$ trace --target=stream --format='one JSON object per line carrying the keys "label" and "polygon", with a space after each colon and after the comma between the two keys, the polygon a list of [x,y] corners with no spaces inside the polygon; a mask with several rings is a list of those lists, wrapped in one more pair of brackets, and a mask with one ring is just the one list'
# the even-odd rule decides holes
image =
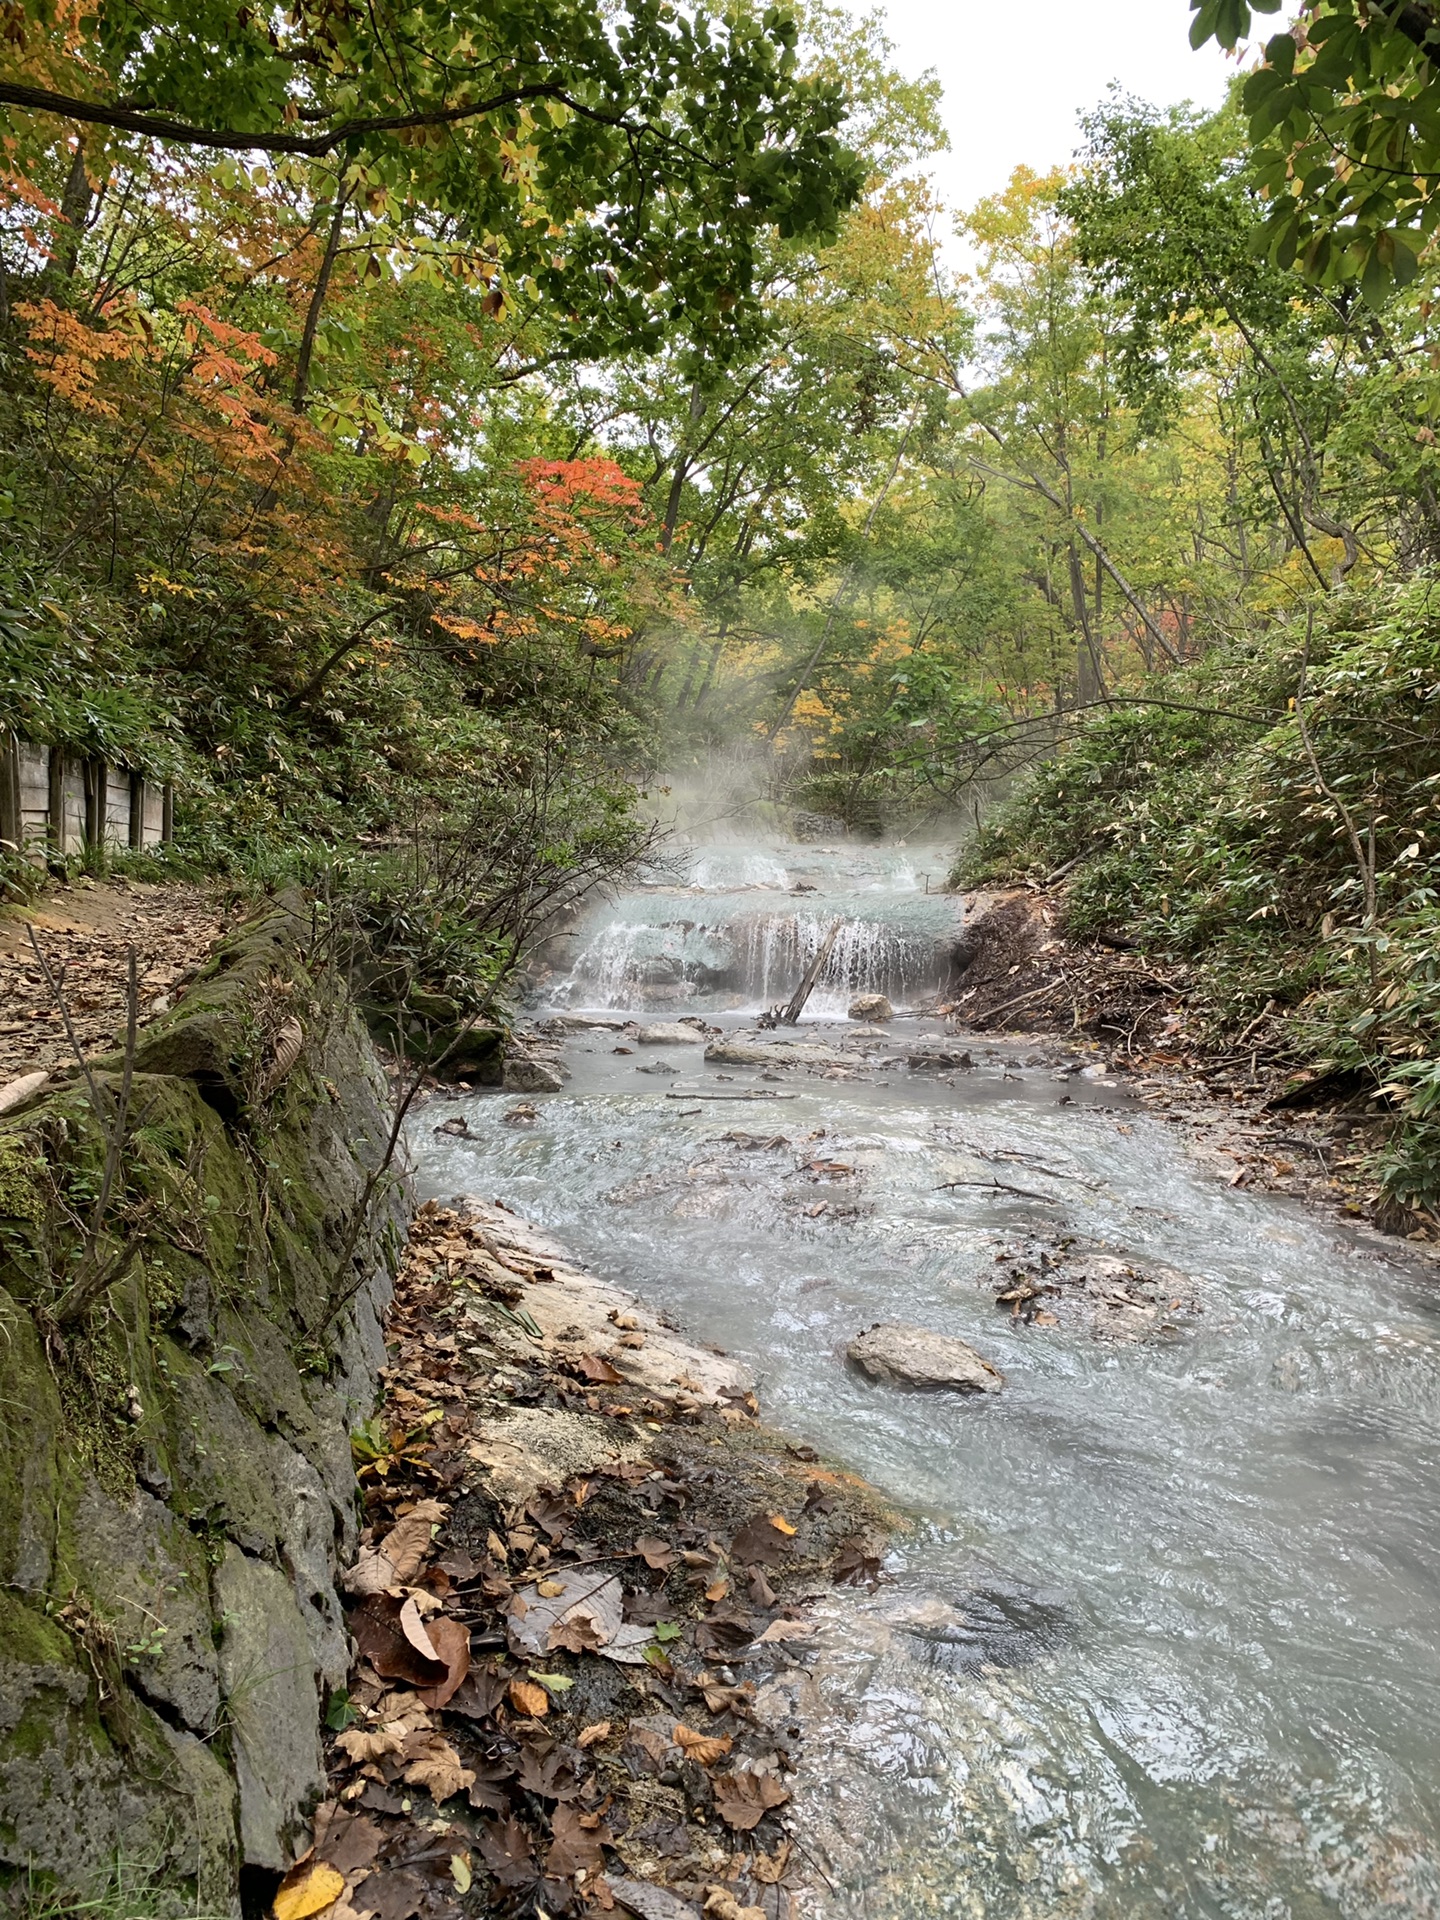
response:
{"label": "stream", "polygon": [[[696,847],[687,867],[589,913],[531,1013],[703,1020],[754,1041],[754,1014],[787,994],[829,925],[843,923],[798,1037],[841,1045],[852,1065],[795,1072],[703,1063],[701,1044],[645,1045],[598,1025],[564,1038],[565,1091],[533,1098],[534,1125],[505,1123],[517,1096],[485,1091],[456,1102],[474,1137],[437,1136],[430,1107],[410,1139],[421,1193],[494,1195],[553,1230],[591,1265],[753,1367],[767,1420],[868,1479],[917,1520],[890,1552],[879,1589],[834,1589],[817,1602],[821,1631],[777,1682],[807,1738],[793,1830],[814,1864],[824,1914],[1119,1920],[1440,1916],[1440,1360],[1434,1283],[1414,1265],[1294,1203],[1226,1186],[1096,1058],[1049,1041],[973,1036],[970,1071],[912,1071],[903,1055],[943,1023],[916,1012],[940,985],[960,903],[941,894],[941,849]],[[970,1340],[1007,1378],[996,1396],[925,1395],[867,1382],[844,1363],[846,1341],[885,1318]],[[1136,1309],[1120,1293],[1059,1287],[1055,1314],[1026,1317],[995,1302],[1002,1272],[1050,1269],[1098,1246],[1159,1277]],[[881,1035],[857,1036],[844,1011],[858,991],[888,993],[898,1016]]]}

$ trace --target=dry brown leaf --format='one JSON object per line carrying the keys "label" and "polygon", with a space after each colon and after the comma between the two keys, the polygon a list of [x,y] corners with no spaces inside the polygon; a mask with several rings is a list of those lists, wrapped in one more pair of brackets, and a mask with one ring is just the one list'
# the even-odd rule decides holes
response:
{"label": "dry brown leaf", "polygon": [[439,1804],[473,1784],[476,1777],[474,1771],[463,1766],[455,1749],[439,1735],[432,1732],[415,1736],[407,1745],[407,1752],[413,1755],[401,1776],[409,1784],[423,1787]]}
{"label": "dry brown leaf", "polygon": [[621,1384],[624,1376],[602,1357],[583,1353],[574,1364],[585,1379],[595,1384]]}
{"label": "dry brown leaf", "polygon": [[718,1884],[711,1884],[706,1889],[704,1913],[713,1920],[767,1920],[764,1910],[757,1906],[740,1906],[732,1891]]}
{"label": "dry brown leaf", "polygon": [[577,1745],[582,1749],[587,1749],[608,1737],[611,1731],[612,1724],[608,1719],[587,1725],[577,1737]]}
{"label": "dry brown leaf", "polygon": [[759,1643],[776,1643],[789,1640],[810,1637],[816,1630],[811,1622],[779,1619],[771,1622],[759,1636]]}
{"label": "dry brown leaf", "polygon": [[754,1828],[766,1812],[789,1801],[790,1794],[773,1775],[738,1770],[729,1774],[715,1776],[712,1784],[717,1812],[733,1830],[748,1831]]}
{"label": "dry brown leaf", "polygon": [[641,1536],[635,1540],[633,1550],[653,1570],[667,1570],[674,1566],[677,1556],[674,1548],[669,1542],[657,1536]]}
{"label": "dry brown leaf", "polygon": [[444,1517],[444,1508],[435,1500],[424,1500],[417,1503],[384,1537],[378,1546],[361,1551],[354,1567],[343,1577],[342,1584],[349,1592],[359,1594],[380,1591],[408,1583],[418,1571],[429,1551],[433,1529]]}
{"label": "dry brown leaf", "polygon": [[765,1885],[778,1884],[785,1874],[790,1860],[791,1842],[782,1838],[773,1855],[758,1853],[750,1863],[750,1870],[756,1880]]}
{"label": "dry brown leaf", "polygon": [[406,1730],[400,1722],[392,1721],[372,1730],[353,1727],[341,1733],[337,1738],[336,1745],[356,1764],[373,1761],[387,1754],[400,1753],[404,1747]]}
{"label": "dry brown leaf", "polygon": [[730,1584],[728,1579],[723,1577],[718,1579],[705,1589],[704,1597],[707,1602],[714,1604],[724,1599],[730,1591]]}
{"label": "dry brown leaf", "polygon": [[511,1682],[508,1689],[508,1695],[512,1706],[521,1714],[537,1717],[545,1716],[549,1707],[549,1695],[542,1685],[517,1679]]}
{"label": "dry brown leaf", "polygon": [[446,1669],[445,1678],[432,1687],[420,1689],[418,1697],[426,1708],[443,1708],[462,1684],[469,1670],[470,1658],[470,1630],[461,1623],[447,1616],[441,1616],[430,1623],[426,1631]]}
{"label": "dry brown leaf", "polygon": [[272,1907],[275,1920],[306,1920],[330,1906],[345,1890],[344,1876],[333,1867],[320,1862],[309,1862],[293,1868],[285,1876],[275,1894]]}
{"label": "dry brown leaf", "polygon": [[441,1665],[445,1664],[433,1643],[422,1618],[416,1599],[412,1594],[404,1603],[399,1614],[399,1624],[404,1637],[421,1657]]}
{"label": "dry brown leaf", "polygon": [[733,1744],[732,1736],[708,1736],[677,1722],[673,1732],[674,1741],[689,1756],[705,1767],[712,1766],[731,1751]]}
{"label": "dry brown leaf", "polygon": [[566,1589],[563,1582],[551,1579],[538,1582],[536,1590],[540,1596],[548,1598],[556,1597],[564,1593]]}

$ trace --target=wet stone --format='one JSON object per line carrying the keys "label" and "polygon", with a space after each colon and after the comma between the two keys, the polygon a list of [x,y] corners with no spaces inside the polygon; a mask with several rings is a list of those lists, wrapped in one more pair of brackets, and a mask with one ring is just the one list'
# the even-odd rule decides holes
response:
{"label": "wet stone", "polygon": [[921,1390],[947,1390],[965,1393],[997,1393],[1004,1387],[1004,1375],[963,1340],[914,1326],[878,1323],[850,1342],[846,1357],[871,1378],[889,1384],[909,1386]]}
{"label": "wet stone", "polygon": [[703,1027],[677,1021],[668,1023],[659,1023],[640,1028],[633,1037],[639,1045],[687,1045],[702,1044],[706,1037]]}
{"label": "wet stone", "polygon": [[883,993],[857,995],[848,1006],[848,1018],[852,1021],[869,1023],[889,1021],[893,1016],[893,1008],[890,1001]]}

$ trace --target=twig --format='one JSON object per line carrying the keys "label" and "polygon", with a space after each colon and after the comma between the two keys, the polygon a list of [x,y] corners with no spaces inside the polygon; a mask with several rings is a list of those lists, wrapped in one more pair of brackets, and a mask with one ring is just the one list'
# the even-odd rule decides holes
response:
{"label": "twig", "polygon": [[976,1188],[988,1191],[1002,1191],[1018,1197],[1028,1198],[1048,1205],[1059,1206],[1060,1202],[1053,1197],[995,1180],[958,1179],[942,1183],[933,1190],[942,1191],[958,1188]]}

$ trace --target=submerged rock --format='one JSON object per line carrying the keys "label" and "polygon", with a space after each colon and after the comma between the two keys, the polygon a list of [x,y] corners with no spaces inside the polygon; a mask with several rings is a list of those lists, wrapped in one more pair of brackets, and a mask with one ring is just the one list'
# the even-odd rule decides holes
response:
{"label": "submerged rock", "polygon": [[911,1069],[939,1071],[958,1070],[969,1070],[973,1068],[973,1060],[969,1051],[943,1042],[923,1043],[907,1055],[907,1063]]}
{"label": "submerged rock", "polygon": [[846,1056],[834,1048],[820,1044],[789,1042],[780,1042],[764,1045],[725,1040],[714,1042],[706,1047],[704,1058],[708,1062],[730,1065],[777,1067],[791,1065],[846,1065]]}
{"label": "submerged rock", "polygon": [[850,1003],[847,1011],[850,1021],[867,1022],[884,1022],[893,1018],[893,1008],[886,995],[874,993],[858,995]]}
{"label": "submerged rock", "polygon": [[927,1390],[996,1393],[1004,1386],[1004,1375],[963,1340],[917,1327],[891,1323],[878,1323],[851,1341],[846,1357],[873,1379]]}

